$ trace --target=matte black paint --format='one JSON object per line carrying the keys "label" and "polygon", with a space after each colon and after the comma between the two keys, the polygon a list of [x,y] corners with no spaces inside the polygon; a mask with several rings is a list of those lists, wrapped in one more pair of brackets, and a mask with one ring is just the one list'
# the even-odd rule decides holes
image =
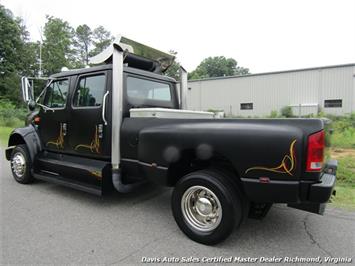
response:
{"label": "matte black paint", "polygon": [[12,149],[11,147],[17,145],[21,143],[25,143],[27,146],[32,162],[34,162],[35,158],[35,157],[38,153],[42,151],[42,144],[40,138],[36,129],[33,125],[29,125],[29,126],[22,128],[18,128],[12,131],[10,135],[9,141],[8,144],[9,148],[6,151],[6,157],[9,161]]}
{"label": "matte black paint", "polygon": [[[311,195],[313,201],[323,201],[332,190],[331,184],[320,181],[321,173],[305,173],[305,165],[308,136],[323,129],[323,122],[318,119],[171,119],[149,118],[129,118],[129,110],[132,106],[128,103],[126,92],[124,92],[123,121],[121,128],[121,165],[124,181],[128,183],[145,179],[163,185],[172,184],[168,170],[183,158],[183,154],[188,153],[200,162],[212,160],[216,157],[222,158],[231,164],[245,193],[250,200],[258,202],[300,202],[309,201]],[[109,123],[104,129],[101,154],[83,153],[77,152],[73,148],[77,143],[90,141],[95,127],[103,122],[101,116],[102,107],[94,109],[76,109],[72,107],[72,98],[79,76],[96,73],[105,73],[107,80],[107,90],[111,91],[111,64],[56,74],[53,78],[70,77],[70,85],[66,109],[54,112],[40,110],[41,123],[38,131],[33,125],[15,130],[9,139],[9,146],[18,144],[21,139],[27,144],[31,158],[34,162],[34,174],[44,178],[60,179],[63,185],[73,183],[75,188],[82,189],[87,185],[89,191],[93,189],[99,190],[111,187],[110,161],[111,151],[111,93],[108,98],[106,112]],[[124,67],[124,77],[131,76],[161,80],[172,84],[172,102],[165,106],[155,105],[155,106],[179,109],[175,80],[155,73]],[[257,169],[248,172],[248,168],[257,167],[274,168],[281,163],[284,157],[290,153],[290,144],[295,141],[295,167],[288,173],[278,173]],[[67,123],[67,134],[63,151],[47,147],[41,144],[58,135],[59,123]],[[259,182],[259,177],[266,177],[271,180],[267,185]],[[102,180],[97,179],[92,172],[101,173]],[[149,107],[151,103],[147,102],[135,107]],[[53,176],[45,175],[47,170],[58,174]]]}
{"label": "matte black paint", "polygon": [[[191,150],[196,153],[201,145],[206,145],[211,148],[211,153],[222,155],[232,163],[240,177],[248,177],[257,178],[261,176],[285,180],[298,180],[304,173],[303,161],[306,145],[305,141],[307,136],[324,128],[321,120],[315,119],[214,119],[174,119],[140,118],[125,118],[122,125],[122,145],[122,157],[137,160],[148,163],[155,163],[161,166],[169,167],[171,163],[164,158],[164,152],[170,147],[176,148],[179,154],[186,150]],[[296,145],[296,168],[292,175],[261,171],[257,170],[245,173],[248,168],[259,165],[272,167],[280,163],[284,155],[288,153],[290,145],[293,140],[297,140]],[[315,173],[312,178],[319,178],[319,173]]]}

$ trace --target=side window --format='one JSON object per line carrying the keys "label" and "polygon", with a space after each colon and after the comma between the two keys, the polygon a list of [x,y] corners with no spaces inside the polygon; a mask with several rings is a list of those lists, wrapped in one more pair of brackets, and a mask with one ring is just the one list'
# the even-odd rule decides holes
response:
{"label": "side window", "polygon": [[131,102],[137,100],[142,100],[146,99],[153,100],[171,102],[171,92],[170,85],[167,83],[160,82],[142,79],[131,77],[127,77],[127,94]]}
{"label": "side window", "polygon": [[324,103],[324,108],[337,108],[335,107],[341,108],[342,106],[342,99],[333,99],[331,100],[325,100]]}
{"label": "side window", "polygon": [[105,89],[105,79],[106,81],[105,75],[101,74],[101,75],[82,77],[80,79],[74,95],[73,104],[74,107],[96,107],[101,106]]}
{"label": "side window", "polygon": [[68,92],[69,84],[69,80],[67,79],[63,79],[65,80],[59,80],[53,81],[49,87],[47,89],[43,104],[51,108],[64,108],[66,104],[66,101]]}
{"label": "side window", "polygon": [[253,103],[241,103],[240,105],[240,109],[243,110],[253,110]]}

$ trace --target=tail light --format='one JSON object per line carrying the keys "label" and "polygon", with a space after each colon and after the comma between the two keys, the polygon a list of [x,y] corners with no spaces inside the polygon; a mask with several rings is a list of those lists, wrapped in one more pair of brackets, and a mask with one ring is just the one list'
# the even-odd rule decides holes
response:
{"label": "tail light", "polygon": [[309,136],[308,139],[307,157],[306,166],[306,171],[309,172],[319,171],[322,169],[324,157],[324,153],[325,141],[324,143],[325,135],[324,130],[323,130]]}

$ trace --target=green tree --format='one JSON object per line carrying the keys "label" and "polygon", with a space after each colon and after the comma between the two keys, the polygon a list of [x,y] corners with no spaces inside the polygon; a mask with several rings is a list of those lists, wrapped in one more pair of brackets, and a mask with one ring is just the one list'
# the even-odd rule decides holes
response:
{"label": "green tree", "polygon": [[0,58],[0,75],[7,75],[8,73],[16,71],[19,66],[21,55],[16,51],[24,49],[22,47],[23,43],[21,34],[21,30],[16,20],[10,10],[6,9],[4,6],[0,5]]}
{"label": "green tree", "polygon": [[80,25],[76,28],[75,35],[75,45],[80,58],[80,60],[84,65],[88,65],[89,51],[92,41],[92,32],[89,26],[85,24],[81,25]]}
{"label": "green tree", "polygon": [[36,60],[33,54],[36,44],[28,42],[28,31],[20,18],[15,18],[10,10],[6,9],[4,6],[0,5],[0,84],[0,97],[11,101],[15,103],[20,103],[20,97],[19,89],[20,83],[20,76],[29,73],[34,73],[30,71],[35,71],[36,67]]}
{"label": "green tree", "polygon": [[106,48],[113,42],[114,38],[108,30],[106,30],[103,26],[99,26],[93,30],[92,35],[92,41],[94,48],[90,51],[89,55],[92,56],[96,55],[103,51]]}
{"label": "green tree", "polygon": [[50,16],[46,16],[47,20],[44,27],[43,58],[43,68],[45,75],[49,75],[60,71],[62,67],[74,68],[78,66],[78,62],[74,47],[73,46],[73,40],[75,32],[68,22],[64,21],[61,19]]}
{"label": "green tree", "polygon": [[214,57],[209,57],[205,59],[200,63],[196,69],[189,74],[189,79],[199,79],[213,77],[218,77],[238,75],[244,75],[249,74],[249,70],[250,69],[238,66],[236,60],[232,58],[227,58],[223,56],[218,56]]}
{"label": "green tree", "polygon": [[37,76],[39,71],[39,64],[38,60],[39,56],[39,42],[31,42],[29,37],[30,35],[26,27],[26,26],[21,18],[16,18],[16,21],[19,26],[20,30],[21,37],[22,43],[22,51],[20,52],[21,56],[21,67],[18,68],[19,74],[22,76]]}
{"label": "green tree", "polygon": [[166,70],[164,74],[177,80],[178,80],[180,75],[179,71],[180,67],[180,64],[176,59],[177,52],[173,50],[170,50],[169,53],[175,56],[175,59],[171,66]]}
{"label": "green tree", "polygon": [[23,68],[21,72],[22,77],[23,76],[29,76],[34,77],[39,76],[39,51],[40,43],[38,42],[26,42],[24,45],[24,49],[22,61]]}

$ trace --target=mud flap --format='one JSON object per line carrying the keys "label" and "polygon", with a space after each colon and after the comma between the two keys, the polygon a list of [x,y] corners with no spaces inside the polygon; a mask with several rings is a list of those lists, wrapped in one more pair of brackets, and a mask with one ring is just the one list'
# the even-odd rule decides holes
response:
{"label": "mud flap", "polygon": [[248,217],[253,219],[257,219],[261,220],[262,219],[266,216],[272,206],[272,203],[257,203],[253,202],[250,207]]}

